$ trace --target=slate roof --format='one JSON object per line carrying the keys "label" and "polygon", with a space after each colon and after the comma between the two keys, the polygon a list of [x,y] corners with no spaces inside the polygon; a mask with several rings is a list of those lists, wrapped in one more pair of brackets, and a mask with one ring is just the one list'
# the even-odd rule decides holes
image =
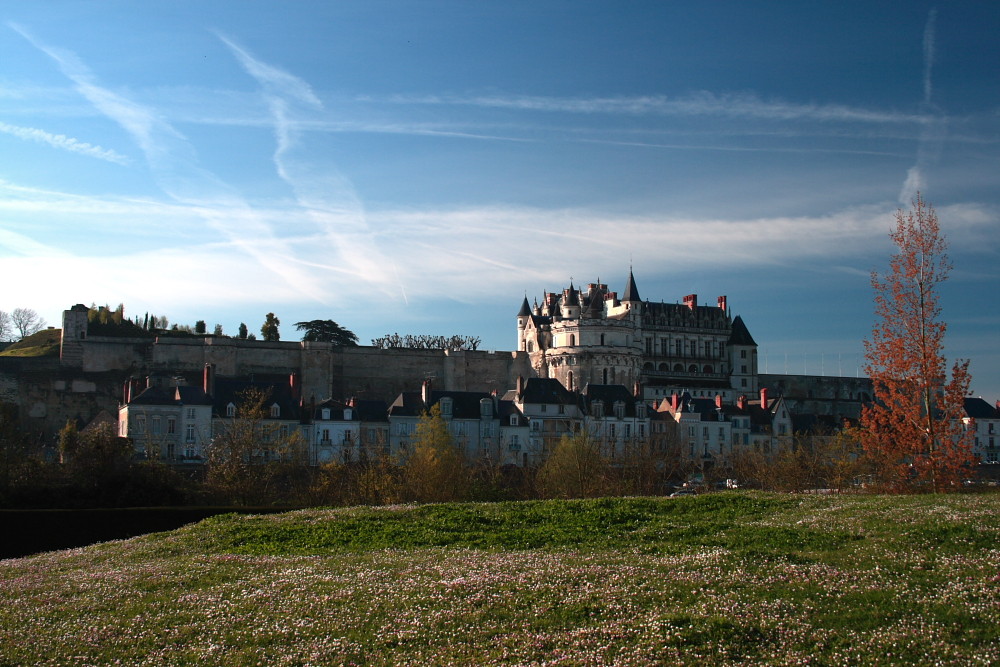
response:
{"label": "slate roof", "polygon": [[[213,416],[222,417],[226,416],[228,404],[240,405],[244,398],[243,393],[249,390],[257,390],[265,392],[268,396],[264,406],[269,406],[275,403],[279,406],[279,420],[294,420],[299,419],[303,412],[299,403],[292,395],[291,387],[286,382],[251,381],[217,377],[215,381],[215,393],[213,397]],[[269,411],[265,410],[264,419],[271,419]]]}
{"label": "slate roof", "polygon": [[755,346],[757,345],[748,330],[741,317],[738,314],[733,321],[731,334],[728,343],[730,345],[746,345]]}
{"label": "slate roof", "polygon": [[[629,417],[635,417],[636,399],[628,389],[623,385],[587,384],[582,393],[588,414],[595,416],[613,416],[613,406],[618,402],[622,402],[625,407],[625,415]],[[601,401],[604,406],[604,415],[593,415],[592,404],[596,401]]]}
{"label": "slate roof", "polygon": [[973,398],[969,397],[964,399],[964,408],[967,416],[976,419],[1000,419],[1000,412],[997,408],[981,398]]}
{"label": "slate roof", "polygon": [[526,296],[525,296],[520,309],[517,315],[518,317],[529,316],[531,315],[531,309]]}
{"label": "slate roof", "polygon": [[637,287],[631,269],[630,270],[628,282],[622,301],[628,302],[630,301],[634,302],[641,301]]}
{"label": "slate roof", "polygon": [[399,394],[389,409],[389,414],[394,417],[412,417],[419,416],[446,397],[452,399],[452,419],[480,419],[480,402],[483,398],[492,400],[492,395],[485,392],[452,391],[432,390],[430,394],[430,405],[424,404],[421,392],[415,391],[403,392]]}
{"label": "slate roof", "polygon": [[566,389],[559,380],[552,378],[530,378],[525,381],[523,393],[520,398],[522,404],[557,404],[572,405],[578,402],[574,393]]}

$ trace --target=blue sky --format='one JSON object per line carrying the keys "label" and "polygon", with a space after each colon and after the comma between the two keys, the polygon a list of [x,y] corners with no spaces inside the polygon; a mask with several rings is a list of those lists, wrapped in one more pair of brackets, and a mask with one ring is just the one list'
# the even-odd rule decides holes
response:
{"label": "blue sky", "polygon": [[672,302],[694,292],[706,303],[725,293],[760,345],[763,371],[856,375],[872,318],[869,271],[887,266],[891,215],[920,189],[937,210],[955,268],[942,293],[950,355],[972,358],[973,391],[992,401],[1000,398],[1000,226],[1000,10],[991,3],[787,2],[230,2],[6,2],[0,14],[0,310],[32,306],[53,325],[73,303],[125,303],[127,315],[164,314],[171,322],[258,330],[269,310],[281,318],[283,339],[295,340],[294,321],[332,318],[367,340],[389,333],[479,335],[487,348],[505,350],[515,346],[515,314],[523,297],[600,279],[622,292],[631,264],[643,298]]}

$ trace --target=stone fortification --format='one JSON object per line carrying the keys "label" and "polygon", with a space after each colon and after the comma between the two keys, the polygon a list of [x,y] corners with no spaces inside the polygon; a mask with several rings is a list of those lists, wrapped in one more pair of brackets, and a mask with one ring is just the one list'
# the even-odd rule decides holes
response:
{"label": "stone fortification", "polygon": [[85,424],[103,410],[116,416],[126,379],[152,377],[198,383],[206,365],[213,365],[217,376],[275,378],[296,374],[304,400],[345,399],[352,397],[392,401],[401,391],[417,391],[428,378],[437,387],[448,390],[503,392],[516,385],[518,376],[530,377],[531,369],[527,354],[510,352],[383,349],[368,347],[340,348],[328,343],[302,342],[265,342],[222,337],[189,337],[126,338],[79,335],[76,331],[61,360],[50,358],[0,358],[0,402],[17,404],[22,425],[35,436],[50,440],[69,418]]}

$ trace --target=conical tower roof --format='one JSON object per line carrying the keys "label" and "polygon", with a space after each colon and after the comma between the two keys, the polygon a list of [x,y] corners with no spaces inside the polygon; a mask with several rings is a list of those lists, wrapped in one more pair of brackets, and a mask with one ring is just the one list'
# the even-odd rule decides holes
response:
{"label": "conical tower roof", "polygon": [[738,314],[733,321],[731,334],[728,343],[730,345],[758,346],[752,337],[742,319]]}
{"label": "conical tower roof", "polygon": [[624,302],[637,302],[641,301],[634,277],[631,269],[630,268],[629,279],[622,300]]}
{"label": "conical tower roof", "polygon": [[531,311],[529,303],[525,294],[520,310],[517,315],[518,317],[529,316],[531,315]]}

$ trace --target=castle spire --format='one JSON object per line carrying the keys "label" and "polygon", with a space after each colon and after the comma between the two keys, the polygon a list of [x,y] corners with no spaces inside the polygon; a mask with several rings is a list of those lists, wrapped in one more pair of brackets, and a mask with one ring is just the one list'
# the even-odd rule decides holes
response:
{"label": "castle spire", "polygon": [[625,302],[637,302],[641,301],[631,267],[628,282],[622,301]]}

